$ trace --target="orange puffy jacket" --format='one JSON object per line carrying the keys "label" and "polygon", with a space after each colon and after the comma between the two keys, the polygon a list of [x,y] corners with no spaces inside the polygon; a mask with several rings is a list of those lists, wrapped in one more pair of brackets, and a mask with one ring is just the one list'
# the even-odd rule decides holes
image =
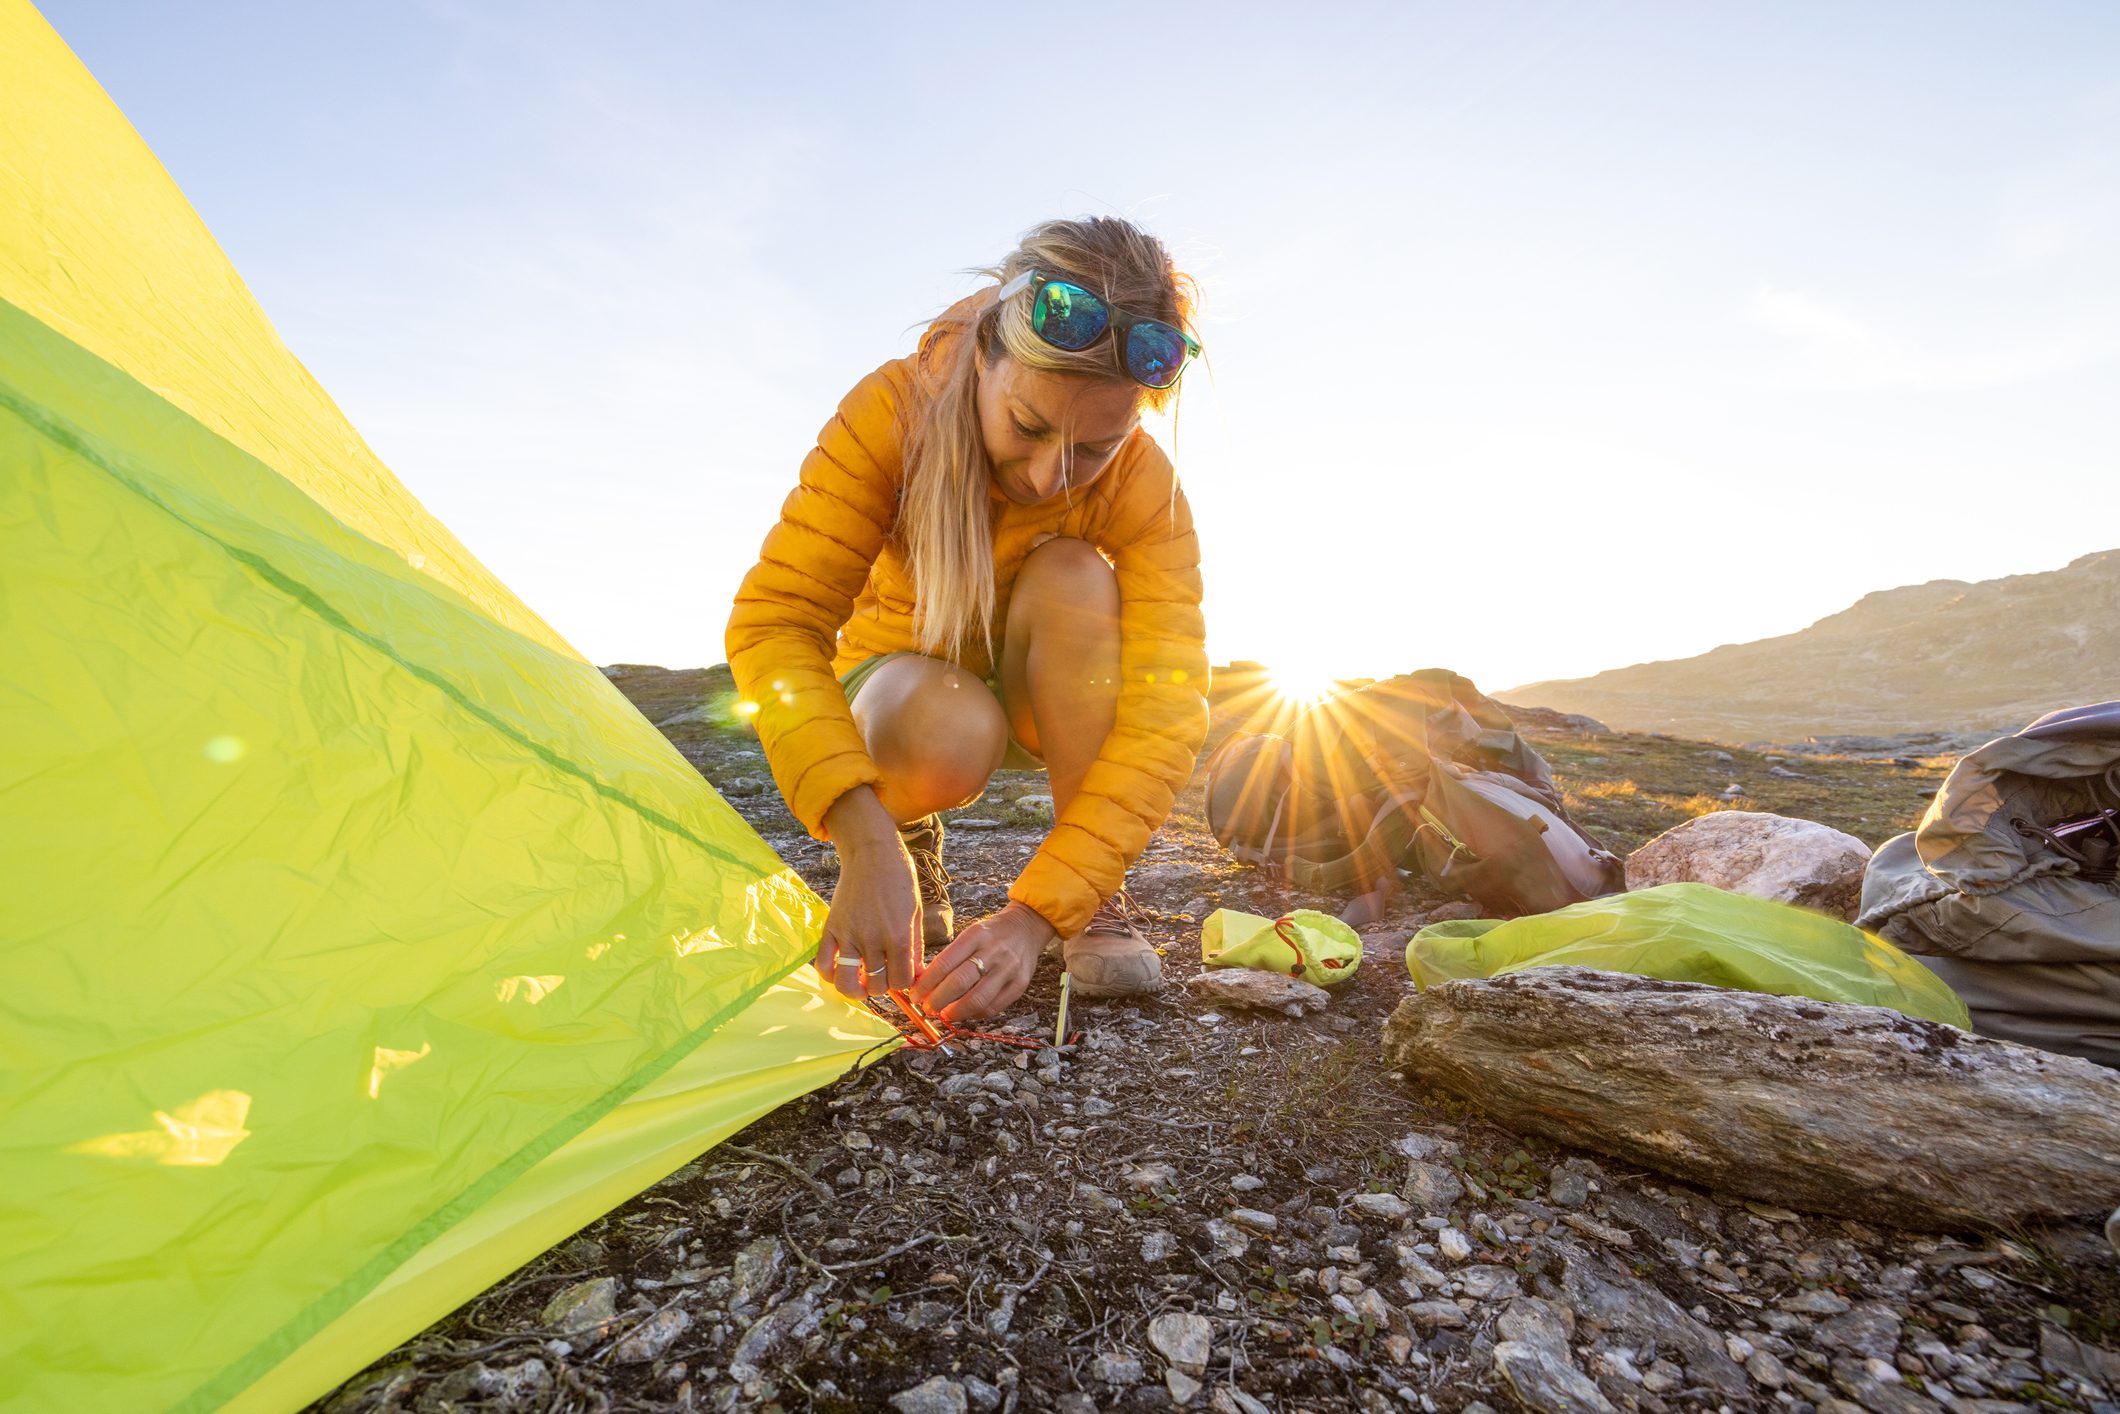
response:
{"label": "orange puffy jacket", "polygon": [[[903,478],[899,414],[944,342],[937,326],[913,357],[889,362],[855,386],[823,429],[736,599],[725,639],[738,692],[759,706],[755,721],[774,778],[794,814],[814,836],[825,839],[824,814],[847,790],[879,781],[836,676],[873,655],[915,649],[913,580],[903,545],[892,535]],[[1096,482],[1067,502],[1022,507],[995,494],[992,510],[998,624],[1018,572],[1033,546],[1048,535],[1082,538],[1114,564],[1121,594],[1121,684],[1115,726],[1079,792],[1010,890],[1010,897],[1041,914],[1064,938],[1080,932],[1166,817],[1191,772],[1207,727],[1207,677],[1197,539],[1169,458],[1138,428]],[[980,645],[959,661],[981,677],[993,669]]]}

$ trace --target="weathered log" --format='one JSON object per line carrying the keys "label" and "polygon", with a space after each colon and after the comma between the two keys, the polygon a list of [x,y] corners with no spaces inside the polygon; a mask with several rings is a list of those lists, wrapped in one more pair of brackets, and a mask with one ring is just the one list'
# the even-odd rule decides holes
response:
{"label": "weathered log", "polygon": [[1611,1155],[1755,1200],[1904,1227],[1952,1230],[2105,1213],[2120,1202],[2120,1075],[2086,1061],[1985,1038],[1884,1010],[1569,968],[1537,968],[1499,978],[1449,982],[1404,1000],[1385,1026],[1386,1050],[1411,1080],[1474,1104],[1503,1126]]}

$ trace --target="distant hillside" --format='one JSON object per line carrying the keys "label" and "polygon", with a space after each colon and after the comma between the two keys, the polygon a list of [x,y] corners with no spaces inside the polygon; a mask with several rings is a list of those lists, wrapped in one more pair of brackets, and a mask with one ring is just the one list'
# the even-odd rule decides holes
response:
{"label": "distant hillside", "polygon": [[1714,649],[1694,658],[1634,665],[1582,679],[1533,683],[1499,694],[1509,701],[1593,715],[1623,730],[1656,731],[1728,741],[1792,740],[1806,735],[2013,728],[2060,706],[2120,697],[2120,550],[2085,555],[2061,570],[1973,583],[1948,579],[1877,592],[1795,634]]}

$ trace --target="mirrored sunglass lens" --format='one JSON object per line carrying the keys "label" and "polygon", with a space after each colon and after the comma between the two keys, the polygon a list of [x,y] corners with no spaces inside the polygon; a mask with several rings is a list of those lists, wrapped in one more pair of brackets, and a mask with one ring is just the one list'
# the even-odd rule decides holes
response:
{"label": "mirrored sunglass lens", "polygon": [[1172,326],[1144,320],[1129,327],[1126,345],[1126,359],[1129,370],[1138,381],[1155,388],[1169,387],[1178,378],[1185,364],[1186,346],[1182,335]]}
{"label": "mirrored sunglass lens", "polygon": [[1086,348],[1104,332],[1109,322],[1109,314],[1101,300],[1091,292],[1067,282],[1052,281],[1042,287],[1033,309],[1033,328],[1051,344],[1071,351]]}

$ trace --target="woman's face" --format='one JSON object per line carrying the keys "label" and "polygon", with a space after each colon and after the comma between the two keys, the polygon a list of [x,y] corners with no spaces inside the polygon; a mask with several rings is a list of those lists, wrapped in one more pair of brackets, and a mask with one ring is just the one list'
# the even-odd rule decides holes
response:
{"label": "woman's face", "polygon": [[1083,488],[1100,476],[1138,422],[1136,390],[1128,383],[1030,369],[1004,354],[980,371],[976,400],[983,438],[995,481],[1004,495],[1017,504],[1034,505],[1061,496],[1064,487]]}

